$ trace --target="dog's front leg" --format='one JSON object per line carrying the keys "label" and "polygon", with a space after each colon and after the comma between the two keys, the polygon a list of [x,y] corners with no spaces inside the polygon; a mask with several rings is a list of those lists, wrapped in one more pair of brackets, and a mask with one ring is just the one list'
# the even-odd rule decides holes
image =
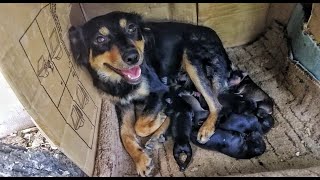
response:
{"label": "dog's front leg", "polygon": [[222,107],[217,98],[218,96],[217,87],[216,89],[215,85],[212,86],[209,80],[205,75],[203,69],[192,64],[186,53],[187,52],[184,52],[183,57],[183,61],[182,61],[184,69],[185,69],[194,85],[204,98],[209,107],[209,115],[201,127],[198,132],[197,138],[198,142],[203,144],[207,142],[214,133],[215,132],[215,128],[216,122],[218,118],[218,114]]}
{"label": "dog's front leg", "polygon": [[162,111],[164,107],[162,99],[163,95],[162,94],[154,93],[150,93],[150,94],[147,99],[146,105],[141,115],[137,117],[137,120],[135,124],[135,128],[136,134],[142,137],[145,137],[150,135],[156,131],[162,124],[166,118],[166,116],[165,115],[160,112]]}
{"label": "dog's front leg", "polygon": [[121,105],[117,104],[116,107],[117,114],[120,124],[120,135],[122,143],[124,147],[129,154],[133,160],[135,164],[137,172],[140,176],[150,176],[153,168],[153,164],[152,160],[141,146],[136,136],[134,129],[135,117],[134,106],[133,104],[127,105]]}

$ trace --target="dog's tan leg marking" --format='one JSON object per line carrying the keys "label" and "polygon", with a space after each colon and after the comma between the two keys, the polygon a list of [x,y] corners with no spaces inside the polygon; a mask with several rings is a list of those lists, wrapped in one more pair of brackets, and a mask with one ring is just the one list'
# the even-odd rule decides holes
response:
{"label": "dog's tan leg marking", "polygon": [[154,133],[146,143],[145,146],[148,149],[153,149],[157,143],[163,143],[165,140],[164,134],[165,134],[168,129],[168,128],[170,124],[170,118],[168,117],[167,116],[165,120],[162,124]]}
{"label": "dog's tan leg marking", "polygon": [[153,164],[152,160],[140,145],[139,146],[138,140],[135,133],[133,128],[135,119],[134,108],[130,108],[123,113],[122,118],[122,122],[120,130],[121,139],[124,146],[126,150],[132,158],[136,166],[137,173],[141,176],[150,176],[153,168]]}
{"label": "dog's tan leg marking", "polygon": [[205,88],[200,80],[198,73],[196,69],[190,62],[187,56],[186,52],[184,52],[183,57],[183,68],[185,69],[189,76],[192,82],[193,82],[197,89],[203,96],[209,107],[210,114],[204,123],[199,130],[197,137],[197,140],[201,143],[206,143],[214,133],[215,129],[215,125],[218,117],[218,109],[214,100],[214,96],[213,92],[209,92],[209,91],[213,91],[209,87]]}
{"label": "dog's tan leg marking", "polygon": [[156,114],[152,114],[144,115],[139,116],[135,124],[135,128],[136,134],[140,136],[141,137],[145,137],[150,135],[156,131],[161,126],[164,121],[166,117],[164,114],[160,113]]}

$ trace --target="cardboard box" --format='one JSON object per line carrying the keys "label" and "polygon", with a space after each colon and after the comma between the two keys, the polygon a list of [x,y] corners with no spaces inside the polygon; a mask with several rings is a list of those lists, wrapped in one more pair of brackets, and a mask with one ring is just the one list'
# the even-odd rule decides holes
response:
{"label": "cardboard box", "polygon": [[320,44],[320,3],[313,3],[312,8],[312,10],[310,18],[308,22],[308,26],[310,29],[310,31],[314,37],[318,44],[319,42]]}
{"label": "cardboard box", "polygon": [[101,98],[96,88],[93,87],[87,72],[75,65],[70,53],[67,32],[70,26],[70,22],[69,17],[71,8],[71,4],[42,4],[4,4],[0,5],[1,34],[0,43],[2,47],[0,51],[0,63],[1,71],[14,91],[18,98],[33,118],[36,125],[50,141],[71,159],[85,172],[90,176],[93,172],[97,141],[101,104]]}
{"label": "cardboard box", "polygon": [[36,125],[46,137],[83,170],[89,176],[93,175],[98,138],[101,104],[101,93],[92,84],[91,78],[86,70],[74,64],[72,56],[69,50],[69,43],[67,32],[71,25],[78,25],[91,18],[114,10],[131,11],[137,11],[149,19],[165,19],[196,23],[214,28],[221,37],[226,47],[244,44],[253,40],[264,30],[269,4],[201,4],[191,3],[187,4],[169,3],[127,4],[73,4],[63,3],[57,4],[36,3],[32,4],[0,4],[0,31],[1,35],[0,42],[1,46],[0,53],[0,70],[23,105],[33,118]]}
{"label": "cardboard box", "polygon": [[[310,34],[306,33],[304,27],[304,13],[303,8],[299,3],[295,8],[291,17],[288,23],[287,31],[290,39],[294,58],[300,63],[301,63],[302,67],[306,69],[313,76],[318,80],[320,80],[320,49],[316,42],[310,37]],[[313,9],[308,24],[306,25],[310,27],[311,32],[316,38],[318,31],[314,31],[320,26],[320,20],[317,16],[318,9],[319,9],[318,5],[313,5]]]}

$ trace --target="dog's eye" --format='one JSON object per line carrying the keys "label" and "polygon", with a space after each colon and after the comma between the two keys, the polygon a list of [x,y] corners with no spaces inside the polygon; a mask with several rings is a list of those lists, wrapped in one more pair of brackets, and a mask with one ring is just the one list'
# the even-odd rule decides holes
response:
{"label": "dog's eye", "polygon": [[96,39],[96,40],[98,43],[102,43],[106,41],[106,38],[102,36],[98,36]]}
{"label": "dog's eye", "polygon": [[129,24],[127,28],[127,32],[130,34],[134,33],[135,32],[137,28],[135,24]]}

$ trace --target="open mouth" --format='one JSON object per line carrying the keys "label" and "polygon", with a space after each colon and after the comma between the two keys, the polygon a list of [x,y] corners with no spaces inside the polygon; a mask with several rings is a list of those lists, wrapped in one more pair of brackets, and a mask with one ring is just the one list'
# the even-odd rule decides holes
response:
{"label": "open mouth", "polygon": [[107,66],[123,77],[129,84],[136,84],[140,83],[142,78],[141,77],[141,69],[139,65],[134,66],[128,69],[122,69],[122,70],[115,68],[108,64],[104,64]]}

